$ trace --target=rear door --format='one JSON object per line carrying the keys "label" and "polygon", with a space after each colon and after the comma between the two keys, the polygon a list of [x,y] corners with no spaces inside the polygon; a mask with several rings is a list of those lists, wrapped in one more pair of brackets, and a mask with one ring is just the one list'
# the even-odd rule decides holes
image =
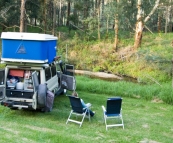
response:
{"label": "rear door", "polygon": [[5,95],[5,82],[4,84],[5,78],[5,71],[6,70],[2,69],[0,71],[0,101],[2,101],[4,99]]}
{"label": "rear door", "polygon": [[36,109],[37,107],[37,95],[39,83],[38,76],[36,71],[35,70],[32,74],[33,90],[34,89],[33,101],[32,105],[33,109]]}

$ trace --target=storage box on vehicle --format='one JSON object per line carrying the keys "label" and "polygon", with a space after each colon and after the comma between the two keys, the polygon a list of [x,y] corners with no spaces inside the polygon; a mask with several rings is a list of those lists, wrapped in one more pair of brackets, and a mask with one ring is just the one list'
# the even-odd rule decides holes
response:
{"label": "storage box on vehicle", "polygon": [[55,57],[56,57],[56,53],[57,37],[55,37],[51,35],[46,34],[30,33],[10,32],[2,32],[1,36],[2,42],[2,55],[1,60],[4,61],[24,62],[41,63],[52,63]]}
{"label": "storage box on vehicle", "polygon": [[9,79],[11,80],[7,80],[7,86],[13,88],[15,88],[16,84],[18,81],[14,79]]}

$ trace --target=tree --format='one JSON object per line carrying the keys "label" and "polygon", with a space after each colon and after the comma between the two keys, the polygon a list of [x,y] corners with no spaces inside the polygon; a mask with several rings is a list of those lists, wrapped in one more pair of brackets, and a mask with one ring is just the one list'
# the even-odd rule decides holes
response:
{"label": "tree", "polygon": [[159,4],[160,0],[156,0],[155,3],[154,7],[153,8],[147,17],[143,20],[143,17],[144,13],[142,7],[142,0],[138,0],[137,5],[138,10],[137,17],[136,27],[135,34],[135,38],[134,47],[135,51],[140,45],[142,40],[142,35],[143,29],[145,25],[145,23],[149,20],[151,16],[155,11],[157,8]]}

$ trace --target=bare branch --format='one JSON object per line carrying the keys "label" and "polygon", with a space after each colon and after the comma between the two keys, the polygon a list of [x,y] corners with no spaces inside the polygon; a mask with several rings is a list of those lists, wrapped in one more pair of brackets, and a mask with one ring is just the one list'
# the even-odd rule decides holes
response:
{"label": "bare branch", "polygon": [[145,18],[144,23],[145,23],[149,20],[151,16],[155,11],[159,5],[160,0],[156,0],[155,5],[149,15]]}

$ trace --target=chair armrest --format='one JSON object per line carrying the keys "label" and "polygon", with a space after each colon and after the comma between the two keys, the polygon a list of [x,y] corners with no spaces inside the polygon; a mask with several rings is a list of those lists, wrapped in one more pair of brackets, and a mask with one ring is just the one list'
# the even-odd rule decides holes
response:
{"label": "chair armrest", "polygon": [[104,106],[102,105],[103,112],[106,112],[106,110]]}

